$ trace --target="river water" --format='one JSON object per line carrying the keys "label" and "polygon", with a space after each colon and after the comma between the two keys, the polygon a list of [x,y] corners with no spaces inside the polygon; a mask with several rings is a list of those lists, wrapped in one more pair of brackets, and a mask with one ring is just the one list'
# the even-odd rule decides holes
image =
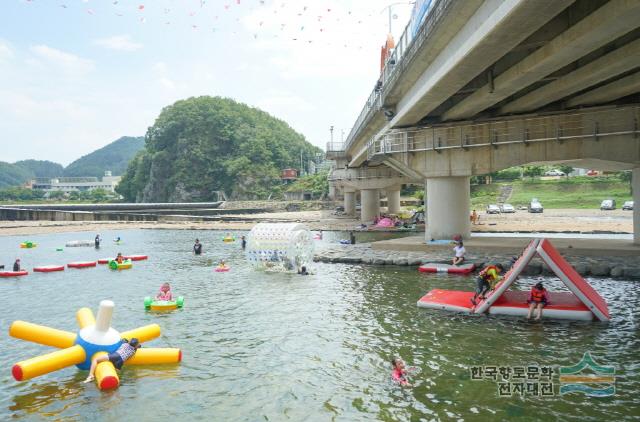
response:
{"label": "river water", "polygon": [[[139,230],[101,234],[106,239],[100,251],[89,248],[65,248],[62,253],[54,250],[69,240],[92,239],[86,232],[24,237],[0,237],[0,258],[8,267],[18,255],[29,271],[34,265],[57,264],[123,254],[149,254],[149,260],[135,263],[133,270],[114,272],[104,267],[25,276],[18,279],[0,279],[0,294],[6,301],[0,319],[3,333],[0,337],[0,415],[1,419],[43,420],[164,420],[169,419],[242,421],[487,420],[637,420],[640,403],[640,336],[639,332],[640,284],[632,281],[598,279],[589,281],[607,299],[613,319],[609,324],[559,321],[532,323],[507,317],[472,317],[417,308],[416,301],[432,288],[472,289],[473,278],[420,274],[414,269],[316,263],[311,276],[259,272],[248,266],[238,243],[222,243],[223,232]],[[101,299],[112,299],[116,305],[112,326],[120,331],[152,323],[160,324],[163,335],[148,346],[183,348],[183,363],[158,367],[124,367],[119,389],[101,393],[94,384],[81,383],[87,373],[72,367],[25,382],[16,382],[9,373],[15,362],[53,350],[7,336],[10,322],[19,319],[76,332],[75,310],[86,305],[95,310]],[[471,366],[568,366],[576,364],[588,350],[599,365],[614,365],[616,372],[615,396],[595,399],[579,393],[559,395],[558,374],[552,376],[554,396],[498,396],[498,384],[491,379],[471,380]],[[174,293],[185,297],[185,309],[163,314],[144,312],[143,297],[154,294],[163,281],[171,282]],[[390,382],[390,358],[397,355],[416,368],[411,388],[402,388]],[[205,244],[205,255],[196,257],[189,252],[196,236]],[[211,267],[222,258],[233,268],[227,273],[214,273]],[[18,249],[19,242],[32,239],[40,244],[33,250]],[[517,286],[527,290],[533,279],[522,278]],[[562,289],[559,281],[545,279],[551,289]],[[124,243],[116,247],[111,241],[118,234]]]}

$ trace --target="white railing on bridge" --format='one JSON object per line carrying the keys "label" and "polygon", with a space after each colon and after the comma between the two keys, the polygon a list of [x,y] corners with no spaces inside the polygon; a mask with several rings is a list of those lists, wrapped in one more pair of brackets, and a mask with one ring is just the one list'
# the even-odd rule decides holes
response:
{"label": "white railing on bridge", "polygon": [[394,170],[387,167],[381,168],[370,168],[360,167],[362,168],[342,169],[335,169],[329,174],[328,179],[329,181],[348,180],[372,179],[381,178],[389,178],[404,177],[403,175]]}
{"label": "white railing on bridge", "polygon": [[432,33],[440,19],[449,8],[454,0],[433,0],[433,4],[418,31],[414,34],[411,29],[411,21],[406,27],[394,49],[387,61],[379,79],[376,84],[365,105],[348,135],[345,148],[349,148],[363,125],[369,120],[371,115],[377,111],[382,107],[384,97],[400,74],[406,67],[415,54],[422,46]]}
{"label": "white railing on bridge", "polygon": [[554,140],[561,141],[575,139],[594,138],[598,139],[614,135],[639,134],[638,122],[640,114],[640,107],[628,107],[624,108],[604,110],[528,118],[493,121],[482,123],[427,127],[418,129],[394,130],[370,140],[367,146],[367,155],[370,160],[374,155],[382,154],[425,151],[434,151],[458,148],[467,148],[506,144],[536,142]]}
{"label": "white railing on bridge", "polygon": [[326,152],[341,152],[345,151],[345,143],[343,142],[327,142]]}

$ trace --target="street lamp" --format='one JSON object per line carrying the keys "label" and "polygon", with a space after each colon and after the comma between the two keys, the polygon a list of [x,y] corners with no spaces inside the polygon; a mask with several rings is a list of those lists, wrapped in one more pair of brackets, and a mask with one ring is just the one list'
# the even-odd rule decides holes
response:
{"label": "street lamp", "polygon": [[388,11],[389,33],[390,34],[392,34],[392,19],[397,19],[397,15],[393,15],[392,12],[393,7],[399,5],[410,5],[416,3],[413,1],[406,1],[404,2],[398,2],[390,4],[382,9],[380,13],[381,14],[386,10]]}

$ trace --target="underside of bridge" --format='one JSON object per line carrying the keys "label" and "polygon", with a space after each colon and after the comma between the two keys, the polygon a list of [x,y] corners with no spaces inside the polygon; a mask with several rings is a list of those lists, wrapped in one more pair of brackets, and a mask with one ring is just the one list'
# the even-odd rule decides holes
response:
{"label": "underside of bridge", "polygon": [[[343,163],[351,168],[369,164],[386,165],[412,182],[424,183],[427,190],[427,239],[449,238],[455,234],[468,235],[468,176],[488,173],[510,166],[530,163],[569,162],[576,166],[607,169],[633,169],[633,200],[640,200],[640,150],[638,105],[640,101],[640,0],[435,0],[431,15],[402,56],[395,58],[383,72],[381,90],[373,93],[349,135],[343,155]],[[634,210],[635,243],[640,243],[640,216]],[[374,203],[372,194],[366,193],[367,202]],[[374,212],[367,209],[362,215],[368,217]]]}

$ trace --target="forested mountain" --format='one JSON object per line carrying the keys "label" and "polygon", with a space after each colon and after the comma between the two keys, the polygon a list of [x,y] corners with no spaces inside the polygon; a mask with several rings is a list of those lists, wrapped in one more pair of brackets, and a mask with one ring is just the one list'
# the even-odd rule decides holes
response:
{"label": "forested mountain", "polygon": [[114,176],[123,174],[127,168],[129,162],[140,150],[144,148],[144,137],[122,137],[104,147],[99,149],[76,160],[67,166],[64,170],[64,176],[71,177],[93,176],[101,178],[106,170],[110,170]]}
{"label": "forested mountain", "polygon": [[17,186],[21,185],[30,180],[33,176],[31,172],[17,165],[4,162],[0,162],[0,188],[12,186]]}
{"label": "forested mountain", "polygon": [[30,159],[16,162],[15,165],[24,169],[31,173],[35,177],[51,178],[56,177],[62,176],[64,171],[64,167],[60,164],[45,160],[36,160]]}
{"label": "forested mountain", "polygon": [[163,109],[153,126],[148,129],[146,136],[146,148],[132,160],[117,190],[126,200],[141,202],[163,202],[200,201],[216,199],[215,191],[222,190],[231,198],[265,198],[282,183],[279,178],[280,170],[289,167],[299,168],[299,161],[311,159],[321,150],[308,143],[302,135],[296,132],[283,121],[275,118],[265,112],[226,98],[204,96],[180,101]]}

